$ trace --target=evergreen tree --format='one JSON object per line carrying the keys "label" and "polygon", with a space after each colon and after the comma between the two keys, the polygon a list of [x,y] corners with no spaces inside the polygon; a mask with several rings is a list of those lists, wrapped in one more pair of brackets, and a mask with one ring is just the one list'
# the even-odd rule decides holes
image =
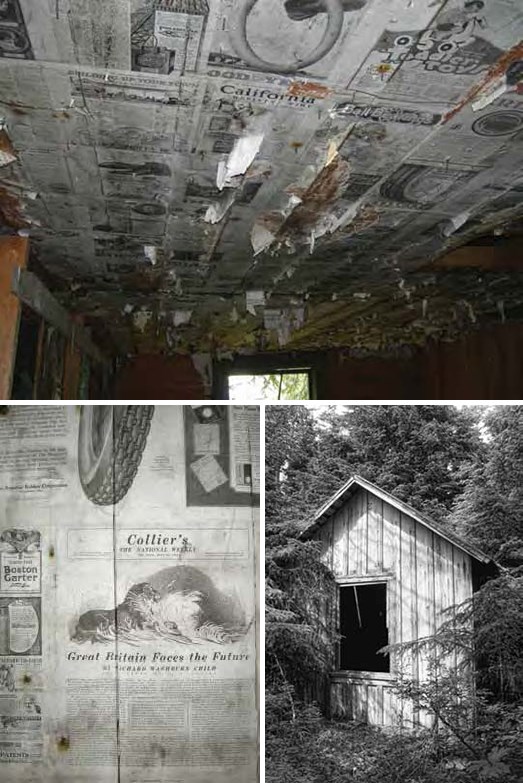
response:
{"label": "evergreen tree", "polygon": [[479,453],[463,472],[465,483],[463,494],[456,499],[452,520],[458,532],[473,539],[478,545],[495,559],[507,566],[517,566],[523,564],[523,406],[500,406],[490,408],[484,420],[484,430],[488,438],[484,453]]}
{"label": "evergreen tree", "polygon": [[341,412],[331,409],[324,416],[322,420],[328,431],[328,445],[325,449],[325,458],[330,464],[332,474],[345,473],[342,480],[346,480],[355,472],[413,506],[418,511],[439,521],[444,521],[448,516],[456,499],[464,489],[463,465],[484,450],[478,426],[479,414],[476,408],[459,409],[452,406],[360,406],[346,408]]}
{"label": "evergreen tree", "polygon": [[310,488],[314,478],[311,467],[316,458],[319,446],[314,418],[304,406],[285,406],[266,409],[266,639],[266,678],[269,700],[283,698],[283,705],[292,706],[295,695],[303,696],[311,684],[327,672],[331,662],[333,641],[322,628],[319,619],[319,608],[329,597],[333,584],[332,576],[320,560],[318,543],[299,538],[305,519],[310,516],[312,499],[315,490]]}

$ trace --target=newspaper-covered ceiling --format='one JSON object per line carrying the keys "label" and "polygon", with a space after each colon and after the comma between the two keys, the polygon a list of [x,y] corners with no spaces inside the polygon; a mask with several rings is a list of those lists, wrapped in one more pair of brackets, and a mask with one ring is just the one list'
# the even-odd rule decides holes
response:
{"label": "newspaper-covered ceiling", "polygon": [[[336,325],[351,317],[351,344],[379,344],[390,321],[389,340],[396,341],[409,325],[413,342],[486,315],[520,305],[516,287],[497,283],[495,294],[472,274],[455,281],[417,272],[445,250],[496,227],[513,224],[521,210],[523,113],[523,8],[516,0],[41,0],[0,0],[0,97],[5,135],[1,140],[0,205],[5,224],[30,233],[36,255],[65,303],[90,317],[120,351],[261,348],[321,345],[326,316],[331,343],[337,340]],[[253,304],[250,294],[262,291],[263,303]]]}

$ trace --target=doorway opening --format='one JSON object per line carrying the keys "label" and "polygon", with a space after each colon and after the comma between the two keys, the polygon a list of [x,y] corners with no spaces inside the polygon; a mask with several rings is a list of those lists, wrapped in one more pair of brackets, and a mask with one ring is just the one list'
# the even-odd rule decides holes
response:
{"label": "doorway opening", "polygon": [[229,374],[228,379],[228,398],[232,400],[242,399],[253,400],[306,400],[311,399],[310,371],[305,369],[295,369],[289,370],[285,369],[263,374]]}
{"label": "doorway opening", "polygon": [[390,672],[390,655],[377,654],[379,650],[388,644],[388,632],[386,611],[387,601],[387,583],[376,583],[361,585],[345,585],[340,587],[339,598],[340,633],[340,669],[352,671]]}

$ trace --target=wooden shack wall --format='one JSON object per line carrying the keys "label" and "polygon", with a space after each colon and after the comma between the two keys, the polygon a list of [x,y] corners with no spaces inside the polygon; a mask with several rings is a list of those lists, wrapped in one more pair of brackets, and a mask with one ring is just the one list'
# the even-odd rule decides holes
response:
{"label": "wooden shack wall", "polygon": [[[406,642],[431,635],[442,622],[445,609],[468,598],[472,593],[471,557],[460,549],[398,509],[365,490],[358,488],[350,498],[318,531],[318,536],[323,543],[323,559],[341,582],[387,579],[387,613],[390,644]],[[378,725],[431,725],[432,717],[413,708],[409,701],[403,702],[390,690],[401,668],[406,678],[424,681],[428,674],[428,657],[422,652],[391,656],[391,674],[366,676],[337,672],[332,676],[331,697],[331,711]]]}

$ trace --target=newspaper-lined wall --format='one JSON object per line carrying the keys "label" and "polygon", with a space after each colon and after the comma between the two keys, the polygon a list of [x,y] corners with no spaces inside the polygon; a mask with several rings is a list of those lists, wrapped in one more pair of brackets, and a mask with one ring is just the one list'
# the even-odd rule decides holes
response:
{"label": "newspaper-lined wall", "polygon": [[[264,290],[271,310],[287,307],[285,316],[298,331],[309,315],[309,298],[321,282],[322,296],[361,293],[361,282],[379,256],[390,280],[394,268],[407,273],[413,260],[433,257],[459,228],[462,235],[498,213],[509,214],[519,201],[521,184],[513,175],[521,167],[523,22],[519,0],[309,0],[41,0],[7,0],[0,9],[0,98],[17,159],[1,170],[0,182],[19,207],[18,222],[27,221],[46,267],[74,282],[68,296],[121,329],[132,331],[134,340],[162,343],[166,349],[209,346],[209,321],[222,349],[238,345],[237,321],[253,345],[256,331],[265,325],[262,306],[253,314],[246,306],[246,291]],[[288,342],[288,332],[273,319],[263,338]],[[305,317],[293,322],[289,307],[302,307]],[[96,277],[96,295],[88,288]]]}
{"label": "newspaper-lined wall", "polygon": [[[258,407],[87,406],[82,408],[14,406],[0,420],[0,502],[3,520],[0,529],[0,776],[3,781],[170,781],[236,781],[240,783],[257,780],[256,658],[256,552],[259,491],[259,411]],[[214,495],[212,505],[191,505],[186,453],[191,452],[192,467],[210,456],[224,473],[228,495]],[[192,470],[204,496],[216,492],[205,471]],[[245,481],[237,490],[238,474]]]}

